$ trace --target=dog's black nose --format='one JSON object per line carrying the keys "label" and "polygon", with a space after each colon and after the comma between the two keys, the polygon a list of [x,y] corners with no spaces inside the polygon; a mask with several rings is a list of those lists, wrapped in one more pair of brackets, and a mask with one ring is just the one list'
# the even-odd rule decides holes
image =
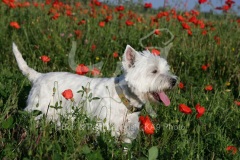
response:
{"label": "dog's black nose", "polygon": [[177,81],[177,79],[173,78],[171,78],[171,85],[172,87],[175,86],[175,85]]}

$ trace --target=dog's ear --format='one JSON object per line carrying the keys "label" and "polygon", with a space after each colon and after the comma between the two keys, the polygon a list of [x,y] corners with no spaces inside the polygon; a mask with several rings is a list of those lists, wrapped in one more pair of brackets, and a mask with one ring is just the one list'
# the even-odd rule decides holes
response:
{"label": "dog's ear", "polygon": [[137,57],[137,53],[138,55],[137,51],[136,51],[129,45],[127,45],[123,55],[123,65],[124,69],[127,69],[133,67]]}

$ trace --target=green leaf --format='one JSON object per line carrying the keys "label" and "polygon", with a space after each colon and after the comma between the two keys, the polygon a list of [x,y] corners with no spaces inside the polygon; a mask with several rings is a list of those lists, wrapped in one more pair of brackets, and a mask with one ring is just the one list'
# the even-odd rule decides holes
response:
{"label": "green leaf", "polygon": [[13,124],[14,120],[12,116],[10,116],[10,117],[6,119],[6,120],[2,122],[2,128],[7,129],[14,127],[13,126]]}
{"label": "green leaf", "polygon": [[77,93],[81,93],[81,98],[84,94],[84,90],[80,90],[78,91],[77,92]]}
{"label": "green leaf", "polygon": [[82,85],[82,90],[85,91],[84,85],[83,87]]}
{"label": "green leaf", "polygon": [[149,152],[148,157],[149,160],[156,160],[158,156],[158,150],[157,146],[154,146],[150,148],[148,152]]}
{"label": "green leaf", "polygon": [[24,115],[29,115],[29,112],[22,110],[18,110],[18,113]]}
{"label": "green leaf", "polygon": [[80,91],[77,91],[77,93],[81,93],[85,91],[82,90],[78,90]]}
{"label": "green leaf", "polygon": [[62,159],[60,154],[56,152],[54,152],[52,159],[55,160],[57,160]]}
{"label": "green leaf", "polygon": [[53,108],[57,110],[58,109],[62,109],[64,107],[60,106],[50,106],[50,108]]}
{"label": "green leaf", "polygon": [[131,143],[123,143],[122,145],[124,148],[131,149],[132,145]]}
{"label": "green leaf", "polygon": [[101,98],[98,97],[93,97],[92,100],[97,100]]}
{"label": "green leaf", "polygon": [[103,123],[106,123],[107,119],[106,121],[106,118],[104,118]]}
{"label": "green leaf", "polygon": [[60,147],[59,143],[55,142],[53,148],[55,152],[59,153],[61,151],[61,147]]}
{"label": "green leaf", "polygon": [[92,93],[90,93],[88,97],[90,100],[92,97]]}
{"label": "green leaf", "polygon": [[41,114],[42,114],[42,112],[38,110],[33,110],[32,113],[33,116],[35,117]]}
{"label": "green leaf", "polygon": [[56,102],[55,105],[55,107],[58,107],[58,102]]}
{"label": "green leaf", "polygon": [[88,154],[92,151],[91,150],[88,146],[89,145],[85,145],[81,148],[81,152],[84,154]]}
{"label": "green leaf", "polygon": [[100,160],[104,160],[100,152],[101,151],[96,151],[92,153],[87,155],[88,156],[86,156],[88,160],[97,160],[95,159]]}

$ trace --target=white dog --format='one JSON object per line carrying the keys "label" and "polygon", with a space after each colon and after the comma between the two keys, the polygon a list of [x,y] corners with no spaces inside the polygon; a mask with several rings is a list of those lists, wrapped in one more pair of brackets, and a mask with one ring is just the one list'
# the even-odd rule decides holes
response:
{"label": "white dog", "polygon": [[[169,72],[169,67],[166,60],[154,55],[148,51],[138,52],[134,50],[131,46],[127,45],[123,57],[122,65],[125,73],[118,77],[108,78],[90,78],[67,72],[60,72],[40,73],[29,67],[24,60],[16,45],[13,42],[13,51],[19,67],[22,72],[32,83],[32,88],[28,97],[26,110],[28,111],[39,110],[49,118],[47,119],[59,121],[59,115],[66,115],[73,112],[72,110],[72,106],[80,107],[84,108],[85,112],[91,117],[95,117],[99,120],[101,120],[101,125],[111,131],[113,135],[117,137],[121,136],[124,142],[131,143],[131,140],[135,139],[139,130],[139,117],[138,117],[143,106],[148,100],[163,102],[166,106],[170,105],[170,101],[164,91],[171,89],[176,85],[177,77],[173,75]],[[67,89],[71,89],[73,93],[73,100],[66,100],[61,93]],[[87,91],[84,94],[76,93],[84,87]],[[99,97],[99,99],[87,100],[90,94],[94,97]],[[53,106],[57,105],[63,107],[60,109],[56,109],[48,106]],[[83,105],[82,101],[87,102]]]}

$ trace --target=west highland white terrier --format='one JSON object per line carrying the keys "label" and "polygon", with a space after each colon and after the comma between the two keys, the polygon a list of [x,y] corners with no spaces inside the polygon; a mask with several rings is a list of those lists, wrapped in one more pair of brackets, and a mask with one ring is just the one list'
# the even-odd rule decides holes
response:
{"label": "west highland white terrier", "polygon": [[[15,43],[13,43],[13,52],[16,58],[19,67],[22,72],[32,83],[32,88],[28,97],[26,111],[40,110],[49,120],[59,121],[61,115],[68,115],[73,112],[73,106],[82,107],[89,117],[96,117],[98,121],[100,119],[102,127],[111,130],[112,135],[118,137],[122,136],[122,141],[129,143],[134,139],[135,139],[139,131],[139,114],[144,105],[148,101],[162,102],[166,106],[170,105],[170,100],[164,92],[171,89],[176,85],[177,77],[171,74],[169,70],[169,66],[166,60],[153,54],[149,51],[138,52],[129,45],[127,45],[123,56],[122,64],[124,72],[121,76],[110,78],[91,78],[67,72],[60,72],[40,73],[29,67],[24,60]],[[61,93],[68,89],[71,89],[73,93],[73,100],[66,100]],[[90,93],[92,97],[99,97],[94,99],[88,100]],[[58,109],[48,106],[57,106],[55,105],[62,106]],[[86,92],[77,92],[83,88],[85,88]],[[86,102],[83,107],[81,104],[82,100]]]}

